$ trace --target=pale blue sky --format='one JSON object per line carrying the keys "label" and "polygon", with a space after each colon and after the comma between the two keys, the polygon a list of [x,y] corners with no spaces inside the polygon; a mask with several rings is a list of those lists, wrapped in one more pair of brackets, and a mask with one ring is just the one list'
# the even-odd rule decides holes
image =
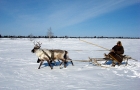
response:
{"label": "pale blue sky", "polygon": [[51,27],[53,32],[55,36],[66,36],[64,35],[71,36],[121,36],[128,37],[126,36],[133,37],[140,37],[140,0],[0,0],[0,34],[3,35],[27,35],[31,34],[36,35],[46,35],[48,29]]}

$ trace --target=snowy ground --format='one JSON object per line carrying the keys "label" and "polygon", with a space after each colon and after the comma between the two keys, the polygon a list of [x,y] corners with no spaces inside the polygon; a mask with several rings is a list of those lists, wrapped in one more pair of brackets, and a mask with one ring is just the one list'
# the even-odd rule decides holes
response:
{"label": "snowy ground", "polygon": [[[115,45],[118,40],[121,40],[125,50],[125,54],[130,56],[138,60],[139,60],[138,62],[131,60],[129,61],[129,65],[127,66],[121,65],[119,68],[118,66],[110,68],[106,68],[98,67],[88,63],[89,62],[81,62],[73,61],[75,66],[68,64],[68,66],[66,69],[62,69],[61,70],[59,66],[54,66],[54,68],[52,71],[45,61],[41,68],[42,69],[37,69],[39,65],[40,64],[36,63],[37,59],[36,55],[32,53],[31,52],[31,48],[32,50],[34,46],[33,44],[30,40],[26,39],[18,39],[14,40],[8,39],[0,39],[0,63],[1,61],[0,70],[0,90],[139,90],[140,82],[140,41],[139,39],[83,39],[85,40],[104,47],[110,49]],[[78,40],[80,39],[54,39],[50,41],[47,39],[36,39],[34,40],[42,42],[42,48],[55,49],[61,49],[68,50],[70,58],[74,60],[88,60],[88,57],[91,57],[102,58],[104,53],[109,53],[103,49],[89,44],[81,41]]]}

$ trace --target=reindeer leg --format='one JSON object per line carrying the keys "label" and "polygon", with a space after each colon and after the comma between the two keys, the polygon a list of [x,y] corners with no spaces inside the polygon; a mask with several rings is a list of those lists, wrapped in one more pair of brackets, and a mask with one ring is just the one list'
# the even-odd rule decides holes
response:
{"label": "reindeer leg", "polygon": [[61,63],[60,62],[60,69],[64,68],[62,67],[61,66],[64,62],[64,61],[63,59]]}
{"label": "reindeer leg", "polygon": [[62,60],[62,61],[60,65],[60,70],[62,68],[61,66],[64,62],[64,67],[66,68],[67,61],[66,60]]}
{"label": "reindeer leg", "polygon": [[63,61],[60,63],[60,67],[62,65]]}
{"label": "reindeer leg", "polygon": [[59,59],[58,61],[60,63],[61,63]]}
{"label": "reindeer leg", "polygon": [[39,66],[38,68],[39,70],[41,66],[43,62],[43,61],[41,61]]}
{"label": "reindeer leg", "polygon": [[39,63],[41,61],[38,57],[37,63]]}
{"label": "reindeer leg", "polygon": [[74,65],[72,61],[71,59],[71,63],[74,67]]}
{"label": "reindeer leg", "polygon": [[51,69],[53,69],[53,67],[51,65],[50,61],[48,59],[47,61]]}
{"label": "reindeer leg", "polygon": [[[51,59],[50,64],[52,64],[52,60]],[[48,62],[48,61],[47,60],[47,62]]]}
{"label": "reindeer leg", "polygon": [[64,64],[65,69],[66,67],[67,61],[65,59]]}

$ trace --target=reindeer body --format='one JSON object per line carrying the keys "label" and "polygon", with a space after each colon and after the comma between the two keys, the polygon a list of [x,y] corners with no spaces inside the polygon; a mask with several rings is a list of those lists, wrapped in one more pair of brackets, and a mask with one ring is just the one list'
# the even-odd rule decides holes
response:
{"label": "reindeer body", "polygon": [[[52,57],[52,52],[54,55],[53,55],[53,58],[54,60],[63,60],[63,59],[69,59],[68,55],[67,55],[67,51],[64,50],[48,50],[48,49],[38,49],[38,50],[37,49],[35,53],[36,53],[36,55],[39,59],[47,58],[49,60],[49,57],[51,58]],[[48,56],[46,54],[48,54]],[[45,53],[47,53],[45,54]],[[50,56],[48,57],[48,56]]]}
{"label": "reindeer body", "polygon": [[[54,68],[51,66],[51,62],[55,60],[61,60],[62,62],[60,65],[63,63],[64,63],[64,67],[66,67],[66,64],[67,60],[71,60],[72,59],[69,58],[67,54],[69,53],[65,50],[61,50],[57,49],[53,50],[43,49],[39,48],[42,47],[40,45],[42,44],[35,44],[35,46],[31,52],[35,53],[38,58],[38,60],[41,60],[37,62],[39,63],[40,61],[40,64],[38,68],[39,70],[41,66],[44,61],[46,60],[51,68],[52,69]],[[71,61],[71,62],[73,66],[73,62]]]}

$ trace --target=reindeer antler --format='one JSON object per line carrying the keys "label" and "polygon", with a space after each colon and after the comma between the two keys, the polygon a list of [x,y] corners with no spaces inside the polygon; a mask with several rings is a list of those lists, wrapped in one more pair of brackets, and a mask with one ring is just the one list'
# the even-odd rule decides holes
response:
{"label": "reindeer antler", "polygon": [[41,47],[41,46],[42,42],[41,44],[39,40],[39,42],[35,41],[33,42],[35,46],[37,46]]}
{"label": "reindeer antler", "polygon": [[40,47],[41,47],[41,44],[43,44],[39,42],[41,41],[37,42]]}

